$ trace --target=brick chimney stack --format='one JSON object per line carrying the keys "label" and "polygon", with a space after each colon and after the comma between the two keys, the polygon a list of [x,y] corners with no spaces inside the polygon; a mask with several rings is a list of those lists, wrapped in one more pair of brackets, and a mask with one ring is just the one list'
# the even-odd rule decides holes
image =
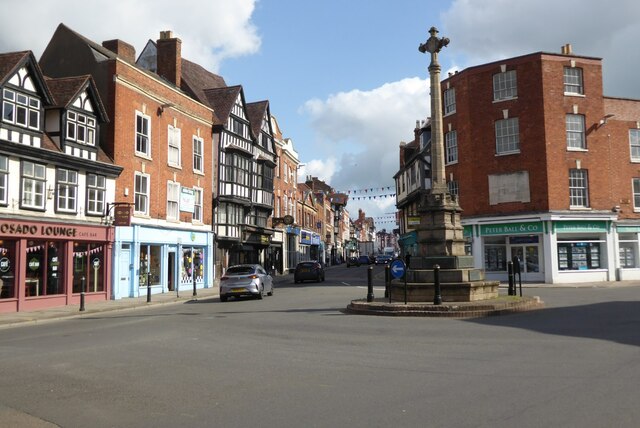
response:
{"label": "brick chimney stack", "polygon": [[181,81],[181,40],[173,37],[172,31],[160,31],[160,37],[157,41],[157,73],[172,83],[177,87],[180,87]]}
{"label": "brick chimney stack", "polygon": [[131,63],[135,63],[135,48],[131,45],[121,40],[117,39],[112,39],[114,40],[103,41],[102,46],[118,55],[121,58]]}

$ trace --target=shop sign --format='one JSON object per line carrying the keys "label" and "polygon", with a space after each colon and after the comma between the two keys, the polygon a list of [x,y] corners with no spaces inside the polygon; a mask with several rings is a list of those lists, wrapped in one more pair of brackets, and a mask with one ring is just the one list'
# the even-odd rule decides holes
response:
{"label": "shop sign", "polygon": [[418,216],[409,216],[407,219],[407,224],[410,228],[412,226],[416,226],[420,225],[420,217]]}
{"label": "shop sign", "polygon": [[131,222],[131,217],[133,206],[129,205],[117,205],[114,209],[114,217],[113,226],[130,226]]}
{"label": "shop sign", "polygon": [[265,245],[269,245],[270,241],[269,240],[269,236],[267,235],[260,235],[260,240],[261,244]]}
{"label": "shop sign", "polygon": [[286,233],[289,234],[299,235],[300,233],[300,228],[292,226],[287,226],[286,229]]}
{"label": "shop sign", "polygon": [[77,228],[64,226],[50,226],[42,225],[40,226],[32,224],[8,223],[2,223],[0,226],[0,233],[11,235],[43,236],[58,237],[76,237],[77,233]]}
{"label": "shop sign", "polygon": [[572,221],[554,222],[553,225],[555,231],[561,233],[567,233],[578,232],[582,233],[587,232],[602,233],[606,233],[608,230],[606,221],[583,221],[576,220]]}
{"label": "shop sign", "polygon": [[640,226],[622,226],[618,225],[616,229],[618,233],[640,233]]}
{"label": "shop sign", "polygon": [[10,269],[10,259],[6,257],[2,257],[1,259],[0,257],[0,272],[5,273],[9,271]]}
{"label": "shop sign", "polygon": [[463,227],[463,237],[468,238],[472,237],[473,235],[473,227],[472,225],[468,225]]}
{"label": "shop sign", "polygon": [[193,213],[195,204],[195,190],[191,188],[181,187],[180,200],[180,211]]}
{"label": "shop sign", "polygon": [[312,236],[311,232],[305,231],[304,230],[300,232],[300,243],[310,245]]}
{"label": "shop sign", "polygon": [[502,224],[480,225],[480,232],[482,236],[499,235],[524,234],[535,234],[543,232],[542,222],[524,222],[522,223],[506,223]]}
{"label": "shop sign", "polygon": [[313,233],[311,239],[311,244],[314,245],[320,245],[321,240],[320,239],[320,235]]}
{"label": "shop sign", "polygon": [[29,270],[36,271],[39,269],[40,263],[38,259],[36,258],[32,258],[28,263]]}

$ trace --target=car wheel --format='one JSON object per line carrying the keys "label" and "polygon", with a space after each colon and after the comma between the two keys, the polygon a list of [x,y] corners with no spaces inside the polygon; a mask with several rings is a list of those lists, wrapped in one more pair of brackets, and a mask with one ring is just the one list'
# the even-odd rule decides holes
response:
{"label": "car wheel", "polygon": [[261,300],[262,298],[263,300],[264,287],[265,286],[261,285],[259,291],[259,292],[257,296],[257,298]]}
{"label": "car wheel", "polygon": [[222,296],[221,294],[220,299],[220,301],[223,302],[227,302],[228,298],[228,296]]}
{"label": "car wheel", "polygon": [[316,279],[316,281],[318,284],[321,280],[321,278],[320,274],[317,274]]}
{"label": "car wheel", "polygon": [[274,292],[274,288],[272,284],[270,291],[266,294],[269,296],[273,296]]}

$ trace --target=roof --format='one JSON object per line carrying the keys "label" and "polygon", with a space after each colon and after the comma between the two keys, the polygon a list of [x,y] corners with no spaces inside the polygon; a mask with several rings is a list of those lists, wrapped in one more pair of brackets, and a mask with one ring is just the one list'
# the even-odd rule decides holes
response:
{"label": "roof", "polygon": [[230,115],[232,109],[239,94],[242,94],[242,88],[239,84],[235,86],[216,88],[209,88],[204,90],[205,101],[207,105],[214,109],[214,125],[224,125]]}
{"label": "roof", "polygon": [[108,122],[108,116],[100,98],[92,77],[88,75],[81,76],[60,78],[45,78],[48,86],[54,97],[53,107],[64,108],[69,108],[81,93],[86,89],[91,95],[94,106],[97,110],[96,114],[102,122]]}
{"label": "roof", "polygon": [[183,90],[201,102],[206,102],[206,96],[204,92],[205,89],[211,89],[227,87],[226,83],[222,77],[210,72],[201,66],[188,60],[183,58],[182,60],[181,81],[181,86]]}
{"label": "roof", "polygon": [[44,105],[53,103],[53,97],[44,79],[43,73],[31,51],[19,51],[0,54],[0,85],[4,85],[22,66],[29,66],[32,70],[32,76],[38,85],[44,98]]}
{"label": "roof", "polygon": [[246,106],[247,117],[251,124],[251,129],[254,136],[257,137],[260,135],[264,116],[266,114],[268,107],[268,101],[263,101],[255,102],[251,103],[247,103]]}

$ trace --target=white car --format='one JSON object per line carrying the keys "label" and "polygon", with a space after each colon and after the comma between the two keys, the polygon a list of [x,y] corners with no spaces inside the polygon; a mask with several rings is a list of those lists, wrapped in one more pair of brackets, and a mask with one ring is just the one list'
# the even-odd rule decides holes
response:
{"label": "white car", "polygon": [[273,279],[260,264],[244,264],[229,267],[220,280],[220,300],[225,303],[231,296],[236,297],[249,295],[262,299],[265,293],[270,296],[274,294]]}

